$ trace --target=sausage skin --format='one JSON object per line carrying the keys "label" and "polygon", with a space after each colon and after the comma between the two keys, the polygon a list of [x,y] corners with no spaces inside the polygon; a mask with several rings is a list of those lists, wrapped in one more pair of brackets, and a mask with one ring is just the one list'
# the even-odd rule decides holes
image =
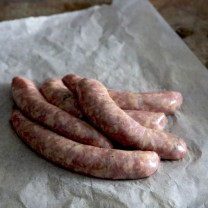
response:
{"label": "sausage skin", "polygon": [[[110,96],[119,107],[125,110],[138,110],[145,111],[160,112],[164,112],[166,115],[173,114],[179,109],[181,105],[183,100],[182,96],[180,92],[172,91],[153,92],[147,93],[143,93],[123,92],[109,89],[108,92]],[[76,93],[76,84],[83,78],[75,74],[70,74],[68,75],[67,75],[62,79],[65,85],[74,93]]]}
{"label": "sausage skin", "polygon": [[76,117],[81,118],[84,116],[79,108],[77,101],[74,95],[63,83],[61,79],[56,79],[52,78],[45,81],[41,86],[39,90],[48,102],[58,107],[72,115]]}
{"label": "sausage skin", "polygon": [[[81,110],[80,110],[78,105],[77,100],[73,94],[63,83],[60,79],[49,79],[44,82],[40,88],[40,91],[45,98],[50,103],[75,116],[81,118],[79,119],[84,119]],[[136,121],[140,123],[141,125],[146,127],[149,128],[161,130],[164,128],[168,121],[164,113],[159,113],[143,111],[128,110],[124,111]]]}
{"label": "sausage skin", "polygon": [[86,144],[100,147],[111,148],[113,147],[111,142],[99,132],[87,123],[69,114],[55,106],[48,103],[41,94],[36,87],[33,82],[24,78],[20,77],[15,77],[12,81],[12,90],[13,98],[16,104],[21,110],[24,113],[29,117],[47,126],[57,132],[69,138],[84,144]]}
{"label": "sausage skin", "polygon": [[143,126],[147,128],[149,128],[157,130],[163,130],[166,125],[168,122],[168,120],[164,113],[160,112],[141,111],[136,110],[123,110],[123,111],[136,121]]}
{"label": "sausage skin", "polygon": [[131,151],[119,150],[95,147],[88,145],[81,144],[65,138],[43,127],[36,123],[31,121],[24,116],[19,110],[15,110],[12,112],[11,121],[14,129],[21,139],[33,149],[38,153],[54,163],[76,172],[100,178],[111,179],[137,179],[147,177],[154,173],[157,170],[160,160],[158,156],[155,152],[147,151]]}
{"label": "sausage skin", "polygon": [[157,130],[148,129],[142,126],[125,113],[122,109],[119,108],[109,95],[107,90],[103,84],[96,80],[90,79],[82,79],[78,84],[76,88],[77,92],[79,105],[82,111],[88,118],[91,123],[96,126],[103,131],[105,135],[107,135],[125,147],[132,147],[136,149],[144,150],[148,150],[157,152],[160,157],[164,159],[179,159],[184,157],[186,153],[187,149],[185,142],[181,139],[178,139],[175,135]]}
{"label": "sausage skin", "polygon": [[146,93],[138,93],[124,92],[113,90],[108,90],[109,95],[120,108],[125,109],[149,111],[158,112],[163,112],[167,115],[174,114],[180,107],[182,103],[182,97],[181,93],[173,91],[152,92]]}

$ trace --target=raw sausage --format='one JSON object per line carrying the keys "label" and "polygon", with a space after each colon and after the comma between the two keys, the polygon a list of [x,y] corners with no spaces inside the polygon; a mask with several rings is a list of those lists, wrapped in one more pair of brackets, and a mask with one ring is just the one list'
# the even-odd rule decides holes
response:
{"label": "raw sausage", "polygon": [[144,150],[149,150],[157,152],[161,158],[166,159],[179,159],[184,157],[186,153],[187,149],[185,142],[181,139],[178,139],[175,135],[156,130],[148,129],[142,126],[137,122],[127,115],[124,111],[119,108],[109,95],[107,89],[101,83],[96,80],[88,79],[82,79],[78,84],[76,88],[77,92],[79,105],[82,111],[88,118],[91,122],[93,124],[99,128],[107,135],[124,146]]}
{"label": "raw sausage", "polygon": [[76,117],[81,118],[84,116],[79,108],[76,98],[75,98],[73,93],[63,84],[62,80],[58,79],[48,79],[41,85],[40,90],[40,91],[44,97],[45,97],[48,102],[58,107],[72,115]]}
{"label": "raw sausage", "polygon": [[164,112],[166,115],[173,114],[179,109],[182,103],[182,97],[181,93],[173,91],[154,92],[144,93],[138,93],[124,92],[112,90],[108,90],[108,92],[110,96],[118,106],[123,109],[140,110],[147,111],[160,112]]}
{"label": "raw sausage", "polygon": [[11,117],[11,121],[15,131],[21,138],[27,144],[38,153],[54,163],[61,165],[76,172],[101,178],[112,179],[135,179],[147,177],[154,173],[157,169],[160,161],[158,156],[155,152],[147,151],[128,151],[111,149],[95,147],[87,145],[80,144],[60,136],[53,132],[36,123],[31,121],[25,117],[23,115],[20,111],[14,110]]}
{"label": "raw sausage", "polygon": [[163,130],[166,125],[168,122],[168,120],[164,113],[160,112],[152,112],[146,111],[128,110],[123,110],[123,111],[140,124],[145,127],[148,128],[160,130]]}
{"label": "raw sausage", "polygon": [[18,107],[27,115],[31,118],[47,126],[57,132],[65,136],[81,143],[87,144],[100,147],[112,148],[112,145],[110,141],[100,133],[87,123],[69,114],[53,105],[49,104],[44,98],[33,83],[31,81],[21,77],[14,77],[12,83],[12,91],[14,100]]}
{"label": "raw sausage", "polygon": [[119,108],[109,95],[107,90],[102,83],[96,80],[88,79],[82,79],[78,84],[76,88],[78,97],[78,102],[80,107],[82,111],[88,118],[92,124],[96,126],[100,129],[107,135],[124,146],[128,147],[132,147],[136,149],[156,151],[160,157],[164,159],[179,159],[184,157],[187,150],[185,142],[181,139],[178,139],[175,135],[157,130],[148,129],[142,126],[125,113],[124,111]]}
{"label": "raw sausage", "polygon": [[69,89],[70,90],[74,93],[75,96],[76,94],[76,87],[78,82],[82,79],[83,79],[82,77],[76,74],[71,73],[73,74],[69,74],[63,77],[62,80],[63,82]]}
{"label": "raw sausage", "polygon": [[12,92],[14,100],[17,105],[21,110],[24,113],[29,117],[47,126],[57,132],[69,138],[82,143],[100,147],[112,148],[112,145],[110,141],[100,133],[87,123],[69,114],[55,106],[48,103],[41,94],[36,87],[33,82],[24,78],[20,77],[14,77],[12,83]]}
{"label": "raw sausage", "polygon": [[[78,105],[77,100],[73,94],[63,83],[60,79],[49,79],[44,82],[40,88],[40,91],[49,103],[53,104],[65,111],[77,117],[84,119],[81,110],[80,110]],[[124,111],[136,121],[140,123],[141,125],[146,127],[149,128],[161,130],[164,128],[168,121],[164,113],[159,113],[143,111],[128,110]]]}
{"label": "raw sausage", "polygon": [[[183,101],[181,93],[174,91],[153,92],[147,93],[140,93],[124,92],[113,90],[108,90],[108,92],[110,96],[119,107],[125,110],[139,110],[146,111],[159,112],[163,112],[168,115],[169,114],[174,114],[180,107]],[[67,75],[62,79],[65,85],[75,94],[76,92],[76,84],[83,78],[75,74],[70,74],[68,75]]]}

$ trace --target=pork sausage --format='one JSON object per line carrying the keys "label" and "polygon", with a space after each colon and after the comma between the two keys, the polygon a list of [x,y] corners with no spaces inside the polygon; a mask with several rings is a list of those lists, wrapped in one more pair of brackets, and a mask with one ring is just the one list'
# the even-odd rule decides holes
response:
{"label": "pork sausage", "polygon": [[87,123],[69,114],[57,107],[48,103],[41,94],[36,87],[33,82],[24,78],[20,77],[14,77],[12,83],[12,90],[13,98],[16,104],[21,110],[24,113],[29,117],[47,126],[57,132],[65,136],[81,143],[87,144],[100,147],[112,148],[112,143],[108,139],[95,129]]}
{"label": "pork sausage", "polygon": [[103,84],[96,80],[90,79],[82,79],[77,85],[76,89],[78,97],[78,102],[80,107],[82,111],[88,118],[92,124],[96,126],[103,131],[105,135],[107,135],[122,145],[128,147],[132,147],[136,149],[144,150],[148,150],[157,152],[160,157],[164,159],[179,159],[184,157],[187,150],[185,142],[181,139],[178,139],[175,135],[157,130],[148,129],[142,126],[125,113],[122,109],[119,108],[109,95],[107,90]]}
{"label": "pork sausage", "polygon": [[127,110],[127,109],[134,110],[139,110],[157,112],[164,112],[166,115],[173,114],[179,109],[182,103],[182,97],[181,93],[174,91],[151,92],[145,93],[140,93],[124,92],[113,90],[108,90],[109,95],[120,108]]}
{"label": "pork sausage", "polygon": [[20,111],[14,110],[11,117],[11,122],[16,132],[22,140],[38,153],[54,163],[65,167],[76,172],[96,177],[110,179],[135,179],[147,177],[154,173],[157,170],[160,160],[158,156],[155,152],[147,151],[128,151],[111,149],[95,147],[88,145],[81,144],[65,138],[43,127],[36,123],[31,121],[24,116]]}
{"label": "pork sausage", "polygon": [[135,110],[123,110],[123,111],[140,124],[145,127],[148,128],[159,130],[163,130],[166,125],[168,122],[168,120],[164,113],[160,112],[141,111]]}
{"label": "pork sausage", "polygon": [[75,98],[73,93],[64,85],[61,79],[56,79],[52,78],[54,79],[50,79],[46,80],[42,85],[41,84],[40,91],[47,101],[52,104],[58,107],[72,115],[76,117],[81,118],[84,116],[79,108],[76,98]]}
{"label": "pork sausage", "polygon": [[[180,107],[183,101],[182,96],[180,92],[172,91],[153,92],[147,93],[143,93],[123,92],[109,89],[108,92],[110,96],[119,107],[125,110],[139,110],[146,111],[159,112],[163,112],[168,115],[169,114],[174,114]],[[76,92],[76,84],[83,78],[75,74],[70,74],[68,75],[67,75],[62,79],[65,85],[75,94]]]}
{"label": "pork sausage", "polygon": [[[40,91],[45,98],[50,103],[75,116],[81,118],[79,119],[84,119],[81,111],[79,108],[76,97],[74,95],[63,83],[60,79],[48,79],[41,85],[40,90]],[[164,128],[168,121],[164,113],[159,113],[143,111],[129,110],[123,110],[136,121],[140,123],[141,125],[146,127],[149,128],[161,130]]]}

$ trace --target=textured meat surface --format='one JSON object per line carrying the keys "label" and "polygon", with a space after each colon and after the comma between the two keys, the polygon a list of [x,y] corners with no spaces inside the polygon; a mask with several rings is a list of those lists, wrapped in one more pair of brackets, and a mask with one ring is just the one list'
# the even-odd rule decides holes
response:
{"label": "textured meat surface", "polygon": [[126,113],[132,118],[143,126],[148,128],[160,130],[163,130],[166,125],[168,121],[168,120],[164,113],[159,113],[146,111],[128,110],[124,110],[125,114]]}
{"label": "textured meat surface", "polygon": [[158,156],[155,152],[145,151],[129,151],[109,149],[90,146],[77,143],[58,135],[55,133],[24,117],[22,113],[18,110],[14,110],[11,117],[11,121],[14,128],[18,135],[32,148],[37,152],[49,160],[55,163],[77,172],[101,178],[112,179],[136,179],[146,177],[154,173],[157,169],[160,161]]}
{"label": "textured meat surface", "polygon": [[[180,92],[170,91],[157,92],[143,93],[123,92],[109,89],[108,92],[110,96],[119,107],[125,110],[139,110],[146,111],[159,112],[163,112],[168,115],[169,114],[173,114],[179,109],[181,105],[183,100],[182,96]],[[66,86],[75,94],[76,92],[76,84],[83,78],[75,74],[70,74],[63,77],[63,81]]]}
{"label": "textured meat surface", "polygon": [[[83,118],[83,115],[78,105],[77,100],[72,92],[66,88],[66,87],[60,79],[47,79],[40,88],[40,90],[43,95],[49,103],[53,104],[65,111],[77,117],[82,118]],[[124,111],[136,121],[140,123],[141,125],[146,127],[149,128],[161,130],[164,128],[168,121],[164,113],[159,113],[143,111],[129,110]],[[72,85],[70,85],[73,90],[76,86],[72,81]],[[69,85],[71,83],[68,83],[68,87]],[[77,81],[74,82],[77,84]],[[73,76],[72,74],[72,78],[73,80]]]}
{"label": "textured meat surface", "polygon": [[160,130],[153,130],[143,127],[129,116],[125,112],[119,108],[109,95],[107,89],[101,83],[96,80],[88,79],[82,79],[77,86],[78,101],[80,107],[83,112],[94,125],[101,129],[104,133],[123,145],[124,146],[129,146],[133,147],[137,149],[146,150],[151,150],[157,152],[161,158],[168,159],[179,159],[184,157],[187,150],[185,142],[181,139],[178,139],[175,135],[159,131]]}
{"label": "textured meat surface", "polygon": [[49,104],[40,93],[36,87],[33,82],[24,78],[20,77],[14,77],[12,83],[12,92],[14,100],[17,105],[26,115],[35,120],[49,127],[55,131],[65,136],[81,143],[87,144],[100,147],[112,148],[112,145],[110,141],[100,133],[87,123],[69,114],[53,105]]}
{"label": "textured meat surface", "polygon": [[112,90],[108,90],[108,92],[111,97],[120,108],[128,110],[139,110],[148,111],[159,112],[163,112],[166,114],[174,114],[176,110],[178,110],[180,107],[182,103],[182,97],[181,93],[172,91],[155,92],[147,93],[140,93],[124,92]]}
{"label": "textured meat surface", "polygon": [[65,85],[76,95],[76,89],[77,83],[83,78],[75,74],[70,74],[65,76],[64,76],[62,80]]}
{"label": "textured meat surface", "polygon": [[40,91],[46,99],[49,102],[54,105],[55,105],[65,111],[76,117],[81,118],[84,116],[79,108],[76,98],[75,98],[73,93],[63,84],[62,80],[58,79],[47,79],[40,88]]}

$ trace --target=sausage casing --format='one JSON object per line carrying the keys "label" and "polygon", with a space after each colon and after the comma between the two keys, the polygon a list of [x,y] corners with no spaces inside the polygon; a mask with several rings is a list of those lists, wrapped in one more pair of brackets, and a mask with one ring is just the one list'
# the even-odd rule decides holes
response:
{"label": "sausage casing", "polygon": [[82,143],[95,146],[101,147],[112,148],[112,143],[108,139],[95,129],[87,123],[69,114],[55,106],[48,103],[41,94],[36,87],[33,82],[24,78],[20,77],[14,77],[12,83],[12,92],[14,100],[17,105],[21,110],[24,113],[29,117],[47,126],[57,132],[69,138]]}
{"label": "sausage casing", "polygon": [[157,130],[148,129],[142,126],[125,113],[122,109],[119,108],[109,95],[107,90],[103,84],[96,80],[88,79],[82,79],[78,84],[76,89],[77,91],[79,105],[82,111],[88,118],[92,124],[96,126],[107,135],[124,146],[128,147],[132,147],[136,149],[156,151],[160,157],[164,159],[179,159],[184,157],[186,153],[187,149],[185,142],[181,139],[177,138],[175,135]]}
{"label": "sausage casing", "polygon": [[[110,96],[119,107],[125,110],[139,110],[146,111],[159,112],[163,112],[168,115],[169,114],[173,114],[179,109],[181,105],[183,100],[182,96],[180,92],[172,91],[153,92],[145,93],[121,92],[123,91],[112,90],[108,89],[108,92]],[[76,93],[76,84],[83,78],[75,74],[70,74],[68,75],[67,75],[62,79],[65,85],[74,93]]]}
{"label": "sausage casing", "polygon": [[[52,104],[55,105],[65,111],[79,118],[84,120],[83,114],[82,113],[77,102],[77,100],[73,93],[66,87],[60,79],[48,79],[41,85],[40,90],[40,91],[47,101]],[[140,123],[141,125],[146,127],[149,128],[161,130],[165,127],[168,121],[164,113],[160,113],[144,111],[130,110],[123,110],[136,121]],[[73,85],[72,88],[74,87]]]}
{"label": "sausage casing", "polygon": [[155,152],[147,151],[128,151],[111,149],[95,147],[88,145],[81,144],[65,138],[55,133],[36,123],[31,121],[24,116],[19,110],[14,110],[12,113],[11,120],[13,127],[16,132],[21,138],[27,144],[38,153],[43,156],[47,159],[55,163],[63,166],[67,168],[76,172],[101,178],[112,179],[135,179],[147,177],[154,173],[157,170],[160,160],[158,156]]}

